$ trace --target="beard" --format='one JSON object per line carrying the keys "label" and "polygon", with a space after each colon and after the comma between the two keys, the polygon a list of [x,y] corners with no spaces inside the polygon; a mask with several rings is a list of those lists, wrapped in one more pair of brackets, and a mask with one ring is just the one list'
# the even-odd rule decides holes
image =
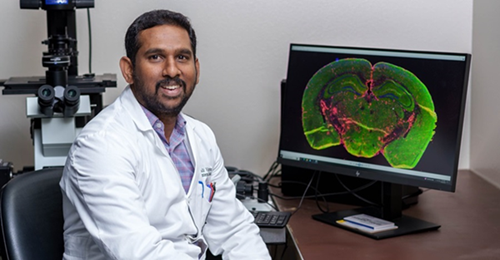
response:
{"label": "beard", "polygon": [[[196,83],[193,83],[191,94],[186,91],[186,83],[178,77],[173,78],[169,77],[164,79],[157,82],[155,86],[155,93],[149,93],[145,84],[139,77],[137,77],[134,71],[133,76],[134,83],[133,86],[135,90],[134,93],[141,102],[144,107],[154,114],[159,118],[166,116],[177,116],[182,110],[185,105],[189,99],[191,95],[194,90]],[[167,86],[172,84],[173,82],[181,87],[183,91],[182,90],[181,102],[174,106],[168,106],[161,102],[161,99],[174,99],[170,97],[160,97],[159,90],[162,86]]]}

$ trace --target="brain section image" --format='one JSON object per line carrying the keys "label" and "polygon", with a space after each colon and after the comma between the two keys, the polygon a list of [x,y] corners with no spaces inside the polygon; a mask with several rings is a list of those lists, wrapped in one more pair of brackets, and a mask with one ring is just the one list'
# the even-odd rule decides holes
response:
{"label": "brain section image", "polygon": [[302,98],[302,121],[304,133],[310,146],[314,149],[319,150],[341,145],[351,154],[358,157],[371,158],[381,153],[392,167],[410,169],[415,167],[425,151],[435,132],[437,119],[432,98],[426,86],[411,72],[401,67],[385,62],[379,62],[373,65],[366,59],[348,58],[332,62],[317,71],[308,82]]}

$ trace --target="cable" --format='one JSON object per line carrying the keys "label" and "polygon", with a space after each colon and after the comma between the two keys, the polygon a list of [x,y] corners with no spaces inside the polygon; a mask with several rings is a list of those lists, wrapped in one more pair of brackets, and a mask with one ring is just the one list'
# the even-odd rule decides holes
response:
{"label": "cable", "polygon": [[249,175],[253,177],[250,179],[247,178],[247,180],[255,181],[255,178],[259,180],[265,181],[263,177],[261,176],[246,170],[238,170],[238,171],[234,173],[237,174],[241,176],[243,181],[244,179],[245,181],[246,175]]}
{"label": "cable", "polygon": [[282,169],[280,169],[276,171],[268,178],[271,179],[277,177],[281,177]]}
{"label": "cable", "polygon": [[[280,165],[281,164],[276,161],[274,161],[270,167],[268,171],[264,176],[263,178],[264,180],[268,180],[268,179],[272,178],[273,174],[274,176],[276,172],[275,171]],[[279,171],[281,171],[280,169]]]}
{"label": "cable", "polygon": [[[321,194],[323,193],[318,193],[318,195],[311,195],[304,197],[306,198],[325,197],[343,195],[349,194],[352,192],[357,192],[367,188],[377,183],[377,181],[373,181],[369,183],[351,190],[352,191],[343,191],[339,192],[327,193]],[[299,199],[303,197],[301,196],[280,196],[275,194],[271,194],[272,196],[285,200],[290,200]],[[280,183],[300,184],[306,186],[307,186],[307,183],[303,182],[295,181],[283,181]],[[280,186],[273,185],[269,184],[271,187],[280,188]],[[316,190],[316,188],[314,187],[309,187],[312,189]]]}
{"label": "cable", "polygon": [[326,210],[323,209],[319,203],[318,199],[321,198],[316,195],[320,194],[318,189],[319,189],[320,178],[321,176],[321,172],[319,172],[318,177],[316,182],[315,197],[315,201],[318,208],[319,209],[324,213],[330,212],[329,211],[329,204],[327,202],[325,196],[321,197],[326,205]]}
{"label": "cable", "polygon": [[[282,183],[293,183],[306,185],[303,195],[299,197],[285,197],[277,195],[278,194],[269,193],[269,195],[278,198],[285,200],[295,199],[300,198],[299,204],[296,210],[291,214],[294,214],[301,206],[305,198],[314,198],[316,204],[320,211],[324,213],[329,212],[329,208],[326,199],[327,196],[333,196],[351,194],[362,201],[370,205],[379,206],[379,205],[358,195],[356,192],[363,190],[377,183],[379,181],[373,181],[361,186],[354,189],[351,189],[344,184],[339,178],[339,176],[335,173],[335,177],[345,190],[346,191],[324,194],[319,192],[320,177],[322,172],[315,171],[307,185],[303,182],[291,181],[281,181],[278,186],[267,183],[270,187],[281,188]],[[261,180],[265,180],[267,181],[281,173],[281,169],[277,170],[277,169],[281,164],[274,160],[267,173],[263,177],[258,176]],[[326,204],[326,209],[323,209],[319,203],[318,199],[322,198],[324,203]],[[318,176],[315,187],[311,187],[311,184],[317,173]],[[310,187],[314,190],[314,195],[306,195]]]}
{"label": "cable", "polygon": [[87,12],[88,28],[89,49],[89,60],[88,64],[89,68],[89,74],[92,74],[92,40],[91,25],[90,8],[87,8]]}
{"label": "cable", "polygon": [[299,203],[299,204],[295,210],[291,213],[292,215],[296,213],[300,208],[306,196],[306,194],[317,172],[315,171],[312,176],[305,190],[304,191],[303,195]]}
{"label": "cable", "polygon": [[[378,204],[368,200],[360,196],[355,192],[346,186],[339,178],[337,174],[335,174],[335,176],[338,181],[346,190],[357,198],[365,202],[370,205],[375,206],[380,206]],[[375,184],[378,181],[374,181]]]}

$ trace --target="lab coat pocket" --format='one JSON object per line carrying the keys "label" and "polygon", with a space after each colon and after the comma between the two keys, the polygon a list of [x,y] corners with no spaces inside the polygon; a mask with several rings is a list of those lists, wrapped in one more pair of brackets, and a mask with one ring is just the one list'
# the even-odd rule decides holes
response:
{"label": "lab coat pocket", "polygon": [[212,201],[215,194],[215,184],[207,180],[199,180],[197,187],[197,193],[194,199],[196,201],[196,205],[192,208],[194,215],[195,220],[198,227],[202,227],[205,223],[212,204]]}

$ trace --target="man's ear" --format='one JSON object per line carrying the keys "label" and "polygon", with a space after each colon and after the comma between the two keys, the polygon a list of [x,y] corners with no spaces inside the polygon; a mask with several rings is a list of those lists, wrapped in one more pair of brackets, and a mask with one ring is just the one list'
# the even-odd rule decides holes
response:
{"label": "man's ear", "polygon": [[120,61],[119,63],[122,74],[126,82],[131,85],[134,83],[133,76],[133,66],[131,61],[128,57],[124,56],[120,59]]}

